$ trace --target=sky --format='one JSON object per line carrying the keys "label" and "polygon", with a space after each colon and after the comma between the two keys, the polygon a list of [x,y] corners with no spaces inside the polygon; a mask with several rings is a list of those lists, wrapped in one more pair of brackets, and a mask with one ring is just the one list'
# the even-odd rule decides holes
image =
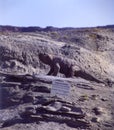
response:
{"label": "sky", "polygon": [[0,0],[0,25],[4,25],[21,26],[37,26],[44,27],[48,26],[61,27],[92,27],[97,26],[110,25],[114,24],[114,0]]}

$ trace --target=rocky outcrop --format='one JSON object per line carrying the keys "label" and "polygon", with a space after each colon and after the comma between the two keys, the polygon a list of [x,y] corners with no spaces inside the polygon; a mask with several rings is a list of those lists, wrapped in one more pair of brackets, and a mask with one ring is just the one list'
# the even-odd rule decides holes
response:
{"label": "rocky outcrop", "polygon": [[[0,86],[0,91],[1,95],[0,102],[0,129],[10,129],[14,128],[16,129],[20,129],[20,124],[25,130],[29,128],[32,122],[32,129],[40,128],[40,122],[44,124],[48,122],[47,128],[48,127],[52,128],[53,125],[49,123],[55,123],[58,127],[64,128],[63,125],[64,124],[66,128],[71,129],[88,129],[86,130],[93,129],[102,129],[113,128],[113,108],[111,109],[112,102],[114,94],[111,88],[107,87],[102,84],[91,82],[81,79],[64,78],[51,76],[42,76],[23,74],[6,73],[0,72],[0,77],[1,81]],[[62,97],[56,96],[51,95],[52,82],[56,80],[63,82],[69,82],[71,86],[70,91],[70,96],[66,97]],[[53,129],[56,126],[54,125]],[[61,85],[58,86],[61,87]]]}
{"label": "rocky outcrop", "polygon": [[[84,72],[102,81],[109,80],[114,81],[114,72],[113,53],[114,48],[113,39],[113,28],[107,28],[109,27],[104,28],[100,27],[96,28],[81,28],[77,29],[73,28],[66,28],[58,29],[60,28],[47,27],[45,31],[45,29],[41,31],[34,32],[30,31],[25,31],[25,33],[10,31],[9,32],[1,30],[8,27],[1,27],[0,38],[0,68],[2,71],[22,73],[43,73],[43,74],[47,73],[47,72],[49,68],[41,62],[40,61],[38,55],[43,52],[49,54],[67,58],[73,60],[75,60],[76,64],[76,66],[79,66],[81,70],[79,76],[83,72]],[[14,30],[14,27],[10,27],[13,28]],[[61,73],[60,76],[62,76]]]}
{"label": "rocky outcrop", "polygon": [[[38,130],[47,129],[64,129],[68,130],[77,129],[83,129],[92,130],[96,129],[103,130],[109,129],[112,130],[114,127],[114,99],[114,94],[113,90],[114,80],[114,59],[113,55],[114,51],[114,31],[113,26],[106,27],[86,28],[60,28],[48,27],[43,29],[38,27],[23,28],[15,27],[0,27],[0,129],[7,130],[15,129],[17,130],[22,129],[27,130],[40,129]],[[44,52],[47,54],[64,59],[69,62],[73,60],[75,64],[79,69],[75,78],[67,78],[62,74],[58,71],[57,76],[48,76],[44,75],[49,71],[49,67],[41,62],[39,58],[39,54]],[[56,95],[55,96],[51,94],[52,87],[55,80],[63,82],[68,82],[70,86],[69,94],[65,97],[60,97]],[[58,88],[62,88],[62,84],[58,84]],[[93,76],[94,78],[93,82],[91,82]]]}

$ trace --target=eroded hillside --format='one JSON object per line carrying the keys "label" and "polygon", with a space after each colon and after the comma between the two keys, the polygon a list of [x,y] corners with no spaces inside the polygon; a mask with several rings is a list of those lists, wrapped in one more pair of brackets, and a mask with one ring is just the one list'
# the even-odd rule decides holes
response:
{"label": "eroded hillside", "polygon": [[0,68],[5,71],[13,71],[29,73],[41,73],[39,72],[45,73],[44,70],[48,71],[49,68],[40,62],[38,56],[39,52],[44,52],[49,54],[67,58],[72,59],[76,61],[76,65],[80,67],[80,69],[92,75],[98,79],[105,80],[109,79],[113,80],[114,76],[114,64],[113,60],[114,46],[114,28],[105,27],[87,28],[63,28],[59,29],[59,28],[48,27],[44,29],[34,28],[30,28],[27,30],[28,28],[18,28],[14,27],[16,28],[1,27],[0,40]]}
{"label": "eroded hillside", "polygon": [[[89,130],[112,130],[114,127],[114,82],[114,37],[114,26],[110,26],[90,28],[60,28],[48,27],[44,28],[36,27],[22,27],[0,26],[0,129],[3,130],[43,130]],[[45,54],[51,58],[56,58],[64,65],[64,63],[68,66],[72,65],[71,62],[75,66],[73,71],[75,70],[76,74],[71,77],[66,78],[65,75],[57,72],[57,76],[47,76],[50,67],[42,62],[39,54]],[[62,93],[61,97],[52,94],[53,87],[57,89],[59,88]],[[64,83],[69,85],[68,95],[64,97],[65,92],[66,88],[62,89],[61,88]],[[64,69],[64,66],[60,66],[57,63],[56,70],[60,67],[60,71]],[[60,83],[55,87],[53,83],[56,81]],[[51,62],[51,60],[43,60],[46,61]],[[72,72],[72,70],[68,70],[68,72]]]}

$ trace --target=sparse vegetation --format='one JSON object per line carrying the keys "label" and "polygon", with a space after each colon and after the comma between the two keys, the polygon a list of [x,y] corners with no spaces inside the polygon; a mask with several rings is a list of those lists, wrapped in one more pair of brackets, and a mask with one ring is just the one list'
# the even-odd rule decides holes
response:
{"label": "sparse vegetation", "polygon": [[88,35],[90,36],[89,37],[93,40],[95,40],[93,41],[97,40],[97,34],[93,33],[92,33]]}

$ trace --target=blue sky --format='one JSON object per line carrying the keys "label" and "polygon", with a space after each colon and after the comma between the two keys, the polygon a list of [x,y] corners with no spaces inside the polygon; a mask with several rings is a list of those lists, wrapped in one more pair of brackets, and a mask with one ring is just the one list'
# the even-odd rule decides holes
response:
{"label": "blue sky", "polygon": [[63,27],[81,27],[98,26],[105,25],[114,24],[114,0],[0,0],[0,25],[5,25],[24,26],[37,26],[44,27],[48,26]]}

